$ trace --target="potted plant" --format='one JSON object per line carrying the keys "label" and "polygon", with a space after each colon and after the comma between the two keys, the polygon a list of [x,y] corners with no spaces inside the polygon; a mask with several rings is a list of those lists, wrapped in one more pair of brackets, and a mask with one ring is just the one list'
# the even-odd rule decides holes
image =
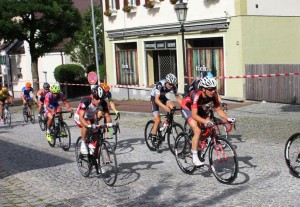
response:
{"label": "potted plant", "polygon": [[110,17],[111,16],[115,16],[117,12],[118,11],[111,9],[107,9],[109,10],[104,11],[104,15]]}
{"label": "potted plant", "polygon": [[152,8],[159,8],[159,5],[161,1],[165,1],[163,0],[149,0],[145,2],[144,7],[149,8],[147,9]]}
{"label": "potted plant", "polygon": [[112,13],[110,9],[109,9],[105,11],[104,10],[104,15],[109,17],[109,15],[110,17]]}
{"label": "potted plant", "polygon": [[171,5],[172,4],[175,4],[179,1],[177,0],[170,0]]}
{"label": "potted plant", "polygon": [[125,12],[129,13],[132,9],[132,7],[128,5],[129,6],[124,6],[122,10]]}

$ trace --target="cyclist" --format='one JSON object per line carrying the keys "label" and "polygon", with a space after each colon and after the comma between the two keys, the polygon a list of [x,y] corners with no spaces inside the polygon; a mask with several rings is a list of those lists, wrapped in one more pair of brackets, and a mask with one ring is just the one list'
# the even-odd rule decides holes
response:
{"label": "cyclist", "polygon": [[13,99],[8,90],[6,87],[2,87],[2,89],[0,91],[0,123],[3,123],[4,122],[3,118],[4,106],[6,104],[13,104]]}
{"label": "cyclist", "polygon": [[[68,111],[69,110],[72,114],[73,112],[73,110],[63,94],[60,89],[60,86],[56,85],[52,85],[50,88],[50,92],[48,92],[45,96],[44,103],[45,113],[48,119],[47,122],[46,138],[50,143],[52,140],[52,138],[49,129],[52,122],[54,116],[57,112],[61,112],[63,110],[62,109],[58,102],[59,101],[61,100]],[[62,134],[64,133],[66,132],[62,132]]]}
{"label": "cyclist", "polygon": [[152,89],[151,96],[151,101],[152,111],[154,118],[154,124],[151,137],[155,137],[157,136],[158,126],[161,120],[159,112],[159,107],[163,108],[166,112],[170,112],[171,108],[175,107],[175,103],[167,98],[166,94],[172,91],[175,95],[176,98],[179,103],[181,102],[181,99],[177,93],[177,89],[176,85],[177,83],[177,79],[175,75],[171,73],[170,73],[166,75],[165,79],[163,79],[157,82],[156,86]]}
{"label": "cyclist", "polygon": [[229,122],[234,123],[236,118],[228,118],[227,114],[224,112],[220,106],[219,96],[217,92],[216,93],[217,82],[215,78],[209,77],[201,78],[198,87],[199,89],[192,92],[189,96],[185,97],[182,101],[182,112],[183,116],[188,123],[192,129],[194,133],[192,140],[192,153],[193,161],[194,165],[199,166],[205,164],[199,160],[198,155],[198,148],[199,138],[202,142],[204,138],[200,136],[201,132],[200,128],[209,128],[214,126],[214,124],[209,118],[207,114],[203,108],[207,104],[213,102],[215,108],[220,117],[225,119]]}
{"label": "cyclist", "polygon": [[[32,92],[34,101],[37,103],[36,96],[36,95],[33,88],[32,87],[30,82],[26,82],[25,86],[23,87],[21,91],[21,96],[23,101],[24,109],[23,107],[23,112],[26,113],[26,106],[25,108],[26,104],[27,104],[32,101],[32,98],[30,96],[30,92]],[[28,115],[31,116],[31,112],[29,109]]]}
{"label": "cyclist", "polygon": [[109,113],[109,110],[107,102],[104,100],[107,98],[111,109],[112,109],[118,117],[121,114],[117,110],[113,101],[112,100],[112,96],[110,91],[110,87],[105,83],[100,83],[99,85],[103,90],[104,94],[102,98],[101,96],[101,105],[103,109],[103,112],[105,116],[107,122],[107,126],[111,127],[112,125],[112,121],[111,117]]}
{"label": "cyclist", "polygon": [[43,85],[43,89],[42,87],[37,93],[38,101],[38,109],[39,115],[37,116],[41,116],[41,114],[43,110],[45,95],[50,91],[50,87],[49,83],[45,82]]}
{"label": "cyclist", "polygon": [[104,92],[102,88],[98,86],[95,86],[91,91],[91,95],[87,97],[84,97],[80,102],[75,114],[74,119],[75,123],[81,128],[81,132],[82,142],[80,152],[81,150],[81,154],[85,155],[88,154],[87,148],[85,142],[86,142],[87,134],[87,129],[92,127],[92,125],[97,117],[99,111],[102,111],[101,100],[104,96]]}

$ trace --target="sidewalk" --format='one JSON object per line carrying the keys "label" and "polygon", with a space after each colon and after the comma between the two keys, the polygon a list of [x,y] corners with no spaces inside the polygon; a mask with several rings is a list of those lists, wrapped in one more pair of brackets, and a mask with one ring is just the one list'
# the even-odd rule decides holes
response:
{"label": "sidewalk", "polygon": [[[151,108],[151,104],[150,101],[127,100],[126,100],[114,100],[115,105],[118,111],[132,112],[145,113],[150,113],[152,112]],[[232,109],[250,105],[254,103],[256,103],[248,101],[242,102],[225,101],[223,102],[228,103],[228,110]],[[82,97],[77,97],[79,98],[72,98],[68,99],[69,104],[70,102],[71,107],[76,109]],[[14,99],[14,106],[18,106],[22,105],[22,100],[20,99]],[[177,102],[175,107],[180,108],[180,106]]]}

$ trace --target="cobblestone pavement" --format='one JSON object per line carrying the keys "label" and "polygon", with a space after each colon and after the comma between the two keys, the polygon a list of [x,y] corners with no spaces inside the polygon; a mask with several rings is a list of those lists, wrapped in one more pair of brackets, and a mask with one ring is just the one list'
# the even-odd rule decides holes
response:
{"label": "cobblestone pavement", "polygon": [[[121,133],[117,155],[119,171],[118,177],[115,187],[107,187],[102,180],[94,174],[87,179],[80,175],[75,162],[74,149],[74,144],[79,134],[79,130],[72,120],[65,118],[72,132],[72,148],[67,153],[58,147],[51,148],[45,138],[45,133],[40,130],[38,124],[25,124],[22,118],[20,107],[12,107],[12,127],[0,126],[0,206],[157,206],[298,206],[299,202],[297,196],[300,189],[299,180],[290,175],[285,164],[283,153],[286,140],[293,134],[300,131],[300,120],[299,116],[300,106],[271,103],[254,103],[254,104],[229,110],[230,117],[237,117],[237,130],[231,133],[231,141],[237,151],[239,163],[239,174],[234,183],[230,185],[221,184],[214,177],[208,167],[208,163],[192,175],[187,175],[181,172],[170,152],[166,149],[159,153],[149,151],[144,142],[143,134],[145,122],[152,118],[151,114],[131,113],[123,113],[120,121]],[[177,116],[175,120],[182,122],[181,116]]]}

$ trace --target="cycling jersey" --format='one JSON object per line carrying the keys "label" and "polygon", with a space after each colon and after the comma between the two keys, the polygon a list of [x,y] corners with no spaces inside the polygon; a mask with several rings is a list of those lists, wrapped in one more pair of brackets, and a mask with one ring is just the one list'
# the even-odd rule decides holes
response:
{"label": "cycling jersey", "polygon": [[43,89],[40,89],[37,93],[38,100],[39,100],[43,103],[44,103],[45,95],[50,91],[46,91],[46,90],[42,88]]}
{"label": "cycling jersey", "polygon": [[0,92],[1,96],[0,94],[0,100],[1,102],[5,102],[6,99],[10,97],[10,95],[8,91],[7,92],[3,92],[3,90],[1,94]]}
{"label": "cycling jersey", "polygon": [[177,90],[176,86],[174,86],[170,89],[169,90],[166,86],[167,81],[164,79],[162,80],[160,80],[152,90],[151,92],[151,96],[154,96],[155,98],[156,94],[160,94],[160,96],[164,96],[168,93],[172,91],[177,91]]}
{"label": "cycling jersey", "polygon": [[80,102],[75,114],[74,119],[75,123],[79,126],[81,126],[79,116],[80,111],[84,111],[84,118],[89,120],[93,121],[95,116],[97,113],[97,112],[102,110],[102,106],[100,105],[96,106],[93,104],[92,103],[92,98],[90,97],[84,97]]}
{"label": "cycling jersey", "polygon": [[105,100],[107,97],[109,101],[112,99],[112,95],[110,91],[106,92],[108,93],[105,93],[104,97],[100,100]]}
{"label": "cycling jersey", "polygon": [[202,90],[197,90],[199,91],[194,91],[190,93],[190,95],[182,99],[182,104],[181,102],[182,109],[182,113],[183,117],[187,120],[191,119],[192,115],[191,116],[191,111],[194,107],[195,110],[197,107],[198,111],[198,115],[203,118],[207,118],[207,114],[205,108],[206,104],[213,102],[215,108],[219,107],[220,105],[217,92],[215,93],[213,97],[207,97],[205,98],[204,99]]}
{"label": "cycling jersey", "polygon": [[32,100],[31,99],[30,94],[31,91],[33,94],[34,90],[31,86],[28,90],[28,88],[25,87],[27,86],[24,86],[21,91],[22,91],[24,98],[28,101]]}
{"label": "cycling jersey", "polygon": [[[60,106],[58,102],[59,100],[60,102],[60,100],[64,102],[65,100],[66,102],[66,99],[62,92],[58,93],[57,97],[54,97],[52,93],[50,92],[49,92],[45,95],[45,99],[44,101],[45,105],[48,105],[51,109],[58,108],[56,107]],[[47,110],[46,107],[47,106],[45,106],[45,110]]]}

